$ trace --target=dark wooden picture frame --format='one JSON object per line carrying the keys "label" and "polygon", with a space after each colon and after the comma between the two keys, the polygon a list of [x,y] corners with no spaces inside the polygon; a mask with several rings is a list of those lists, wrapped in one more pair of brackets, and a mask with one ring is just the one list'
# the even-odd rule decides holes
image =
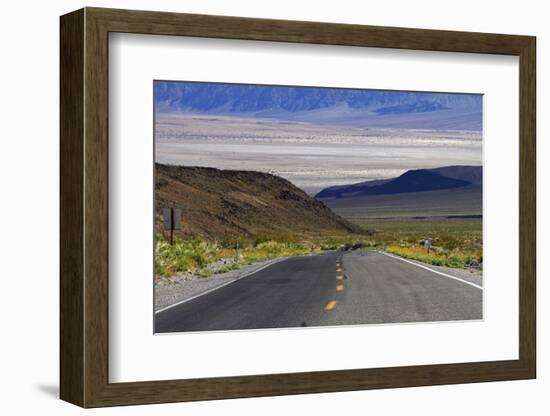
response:
{"label": "dark wooden picture frame", "polygon": [[[534,37],[524,36],[398,28],[153,12],[90,8],[84,8],[61,17],[60,82],[61,186],[60,307],[60,395],[62,399],[83,407],[92,407],[340,391],[524,379],[536,378],[536,257],[536,168],[535,164],[536,94],[535,85],[536,41]],[[125,383],[109,383],[108,372],[108,82],[108,35],[113,32],[269,41],[509,55],[518,56],[520,69],[519,92],[520,217],[519,230],[519,359],[515,360],[281,374]]]}

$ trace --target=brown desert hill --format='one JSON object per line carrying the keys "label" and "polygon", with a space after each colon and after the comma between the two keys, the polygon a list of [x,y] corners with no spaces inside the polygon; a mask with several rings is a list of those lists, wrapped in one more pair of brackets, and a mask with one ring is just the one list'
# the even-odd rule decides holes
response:
{"label": "brown desert hill", "polygon": [[156,206],[156,226],[158,231],[162,230],[161,212],[163,207],[177,207],[182,209],[181,231],[175,233],[182,238],[198,238],[229,242],[241,239],[252,240],[259,238],[286,236],[319,236],[340,235],[363,232],[360,228],[337,215],[321,202],[314,199],[285,179],[274,175],[253,171],[222,170],[203,167],[190,167],[156,164],[155,202]]}

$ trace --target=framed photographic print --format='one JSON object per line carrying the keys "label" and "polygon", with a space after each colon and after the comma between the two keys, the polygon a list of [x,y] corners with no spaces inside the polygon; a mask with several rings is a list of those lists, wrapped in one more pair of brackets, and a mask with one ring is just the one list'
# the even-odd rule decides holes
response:
{"label": "framed photographic print", "polygon": [[536,377],[535,290],[535,37],[90,8],[61,16],[61,399],[88,407],[525,379]]}

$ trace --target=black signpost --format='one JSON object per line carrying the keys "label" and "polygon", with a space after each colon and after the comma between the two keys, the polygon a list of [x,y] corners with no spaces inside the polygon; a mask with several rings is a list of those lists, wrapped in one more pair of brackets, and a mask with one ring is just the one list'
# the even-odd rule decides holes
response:
{"label": "black signpost", "polygon": [[181,230],[181,209],[177,208],[170,207],[168,208],[163,208],[163,219],[164,229],[170,232],[170,244],[173,245],[173,238],[174,230]]}

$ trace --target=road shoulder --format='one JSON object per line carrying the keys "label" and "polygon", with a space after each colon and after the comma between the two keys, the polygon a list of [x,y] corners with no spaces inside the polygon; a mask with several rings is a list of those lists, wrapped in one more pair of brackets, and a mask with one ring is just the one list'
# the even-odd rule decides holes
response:
{"label": "road shoulder", "polygon": [[422,267],[434,270],[434,271],[450,275],[458,279],[461,279],[479,286],[483,286],[483,274],[482,270],[470,269],[460,269],[434,265],[406,258],[404,258],[394,254],[381,251],[383,254],[400,259],[404,260],[411,263],[416,264]]}
{"label": "road shoulder", "polygon": [[207,293],[245,277],[271,265],[284,260],[289,257],[283,257],[245,266],[239,269],[223,273],[215,274],[205,278],[184,279],[178,280],[168,284],[166,283],[159,284],[155,282],[154,291],[154,308],[156,312],[169,307],[189,300]]}

